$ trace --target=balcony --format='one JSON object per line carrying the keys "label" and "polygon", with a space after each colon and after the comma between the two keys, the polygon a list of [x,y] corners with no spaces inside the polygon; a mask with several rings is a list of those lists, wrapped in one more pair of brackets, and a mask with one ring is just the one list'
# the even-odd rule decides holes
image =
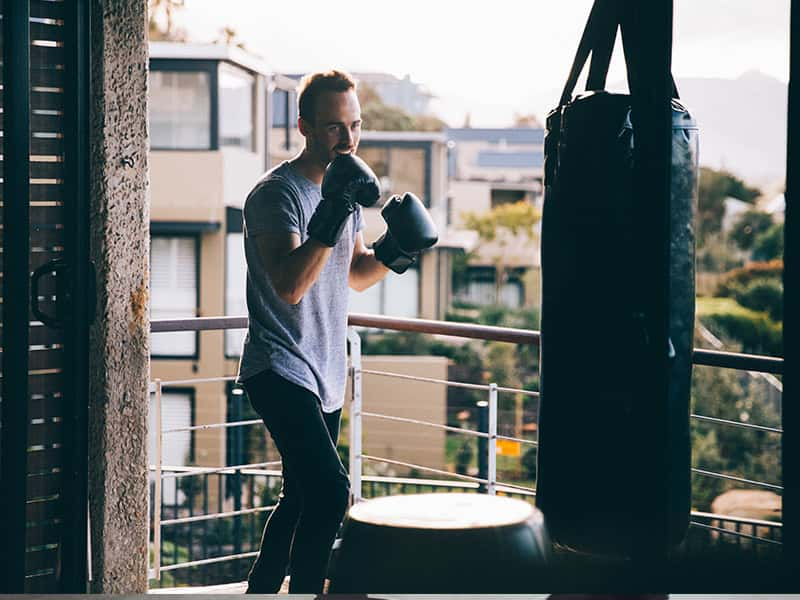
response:
{"label": "balcony", "polygon": [[[522,481],[518,476],[503,477],[512,461],[505,453],[521,454],[537,447],[535,420],[520,427],[515,415],[501,415],[500,400],[505,394],[538,402],[538,391],[503,386],[504,382],[459,381],[370,368],[368,355],[361,355],[362,336],[376,332],[412,332],[442,339],[513,343],[517,349],[538,347],[539,335],[536,331],[417,319],[398,319],[353,313],[349,317],[349,379],[340,446],[349,446],[344,462],[349,464],[352,503],[385,495],[453,491],[510,496],[536,504],[535,476]],[[237,592],[258,549],[263,524],[273,506],[280,483],[280,461],[270,460],[252,463],[187,466],[164,464],[163,458],[175,436],[198,431],[227,431],[228,447],[244,444],[245,437],[234,432],[254,431],[263,438],[261,420],[243,417],[243,391],[232,387],[230,396],[238,400],[229,406],[226,422],[211,422],[168,428],[160,422],[164,389],[216,382],[232,385],[233,375],[208,378],[151,381],[150,390],[155,409],[156,450],[151,456],[151,567],[149,571],[151,591],[167,592],[186,586],[215,593]],[[688,535],[679,565],[696,575],[701,566],[710,582],[717,567],[722,572],[736,564],[729,581],[757,588],[756,570],[776,564],[782,553],[782,521],[692,509]],[[447,439],[472,439],[477,450],[472,468],[455,470],[411,461],[402,456],[383,456],[371,453],[364,443],[370,431],[385,423],[414,428],[418,436],[444,433]],[[478,395],[476,427],[454,426],[444,417],[439,422],[404,416],[402,406],[390,413],[369,410],[375,399],[365,395],[365,388],[378,379],[414,390],[413,399],[428,398],[420,389],[465,390]],[[783,373],[783,359],[695,348],[692,361],[696,367],[745,371],[755,374]],[[229,330],[246,328],[247,317],[219,317],[151,322],[151,332]],[[762,481],[745,473],[718,472],[699,465],[692,469],[692,479],[725,481],[741,489],[766,490],[781,495],[782,482]],[[693,425],[758,432],[765,440],[780,440],[784,430],[773,424],[723,419],[716,415],[691,414]],[[603,561],[566,554],[560,555],[553,577],[584,573],[589,578],[610,565]],[[718,591],[720,582],[714,582],[710,589]]]}

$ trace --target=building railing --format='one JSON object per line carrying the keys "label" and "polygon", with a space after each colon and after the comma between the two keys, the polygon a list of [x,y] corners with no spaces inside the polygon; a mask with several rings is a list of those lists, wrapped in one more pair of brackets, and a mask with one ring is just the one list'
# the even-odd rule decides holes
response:
{"label": "building railing", "polygon": [[[360,328],[423,333],[464,338],[525,344],[539,344],[539,332],[519,329],[428,320],[393,318],[374,315],[350,314],[348,321],[348,338],[350,349],[350,379],[351,383],[349,464],[352,502],[361,502],[365,486],[369,487],[370,497],[395,490],[457,490],[516,496],[531,501],[535,498],[535,488],[497,481],[497,444],[501,439],[535,447],[536,441],[497,434],[498,391],[538,397],[538,392],[499,386],[495,383],[475,384],[366,369],[362,365]],[[163,430],[161,424],[161,397],[164,386],[189,385],[211,382],[232,382],[236,377],[214,377],[164,381],[155,379],[149,389],[155,396],[156,457],[150,469],[154,474],[152,489],[153,566],[148,576],[159,580],[162,572],[253,557],[258,553],[253,549],[242,553],[235,545],[227,555],[195,560],[191,559],[162,565],[161,544],[162,528],[189,525],[191,538],[191,525],[221,519],[250,517],[251,526],[256,515],[272,510],[272,505],[255,506],[254,478],[280,478],[280,472],[266,469],[278,465],[279,461],[216,467],[183,467],[162,465],[163,436],[179,432],[240,427],[261,424],[260,419],[204,424]],[[484,391],[487,399],[479,403],[486,411],[486,426],[477,431],[397,416],[363,411],[362,376],[366,375],[395,378]],[[472,436],[481,440],[485,469],[476,477],[363,453],[363,418],[407,423]],[[694,529],[707,531],[717,540],[735,539],[740,549],[746,544],[780,545],[783,523],[692,511],[690,524]],[[203,514],[179,517],[177,507],[173,519],[162,519],[163,482],[167,479],[177,480],[186,477],[202,477],[206,492]],[[762,373],[783,374],[783,358],[701,349],[694,349],[693,364]],[[247,328],[247,317],[207,317],[199,318],[152,321],[151,333]],[[363,475],[364,460],[403,467],[442,476],[449,479],[392,478]],[[222,479],[229,476],[236,477],[236,485],[241,485],[241,477],[248,478],[250,507],[224,511],[221,502],[223,492]],[[693,474],[726,480],[781,493],[782,485],[692,467]],[[692,414],[691,419],[718,425],[750,429],[781,435],[782,428],[723,419],[712,416]],[[218,477],[217,513],[208,512],[208,476]],[[190,514],[197,498],[191,497],[188,503]]]}

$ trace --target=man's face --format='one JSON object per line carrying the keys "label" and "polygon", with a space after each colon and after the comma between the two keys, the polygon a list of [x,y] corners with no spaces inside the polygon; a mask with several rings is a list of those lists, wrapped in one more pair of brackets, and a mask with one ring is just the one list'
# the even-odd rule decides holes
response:
{"label": "man's face", "polygon": [[308,124],[306,135],[308,147],[321,163],[328,164],[338,153],[355,153],[360,138],[361,126],[361,116],[360,105],[355,90],[351,89],[345,92],[324,92],[316,99],[315,115],[314,122]]}

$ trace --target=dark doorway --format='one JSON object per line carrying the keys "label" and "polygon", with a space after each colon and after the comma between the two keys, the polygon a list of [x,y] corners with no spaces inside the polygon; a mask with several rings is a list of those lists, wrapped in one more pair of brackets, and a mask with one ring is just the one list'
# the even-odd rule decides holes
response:
{"label": "dark doorway", "polygon": [[87,149],[88,65],[88,3],[32,0],[1,3],[2,21],[2,149],[0,155],[2,212],[2,326],[1,334],[2,386],[0,409],[0,517],[3,573],[0,589],[3,593],[85,593],[87,576],[87,384],[88,326],[93,316],[94,280],[88,258],[88,153]]}

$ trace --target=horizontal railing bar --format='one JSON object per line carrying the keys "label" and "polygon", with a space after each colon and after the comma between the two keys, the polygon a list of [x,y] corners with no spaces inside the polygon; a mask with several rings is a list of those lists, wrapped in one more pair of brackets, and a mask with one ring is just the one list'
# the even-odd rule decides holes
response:
{"label": "horizontal railing bar", "polygon": [[161,572],[166,571],[214,563],[254,557],[258,555],[258,551],[250,552],[206,559],[170,565],[165,565],[160,567]]}
{"label": "horizontal railing bar", "polygon": [[762,482],[747,479],[730,475],[706,471],[692,467],[691,471],[698,474],[715,478],[733,481],[746,484],[775,490],[782,491],[783,487],[778,485]]}
{"label": "horizontal railing bar", "polygon": [[461,481],[443,480],[419,478],[399,477],[377,476],[366,475],[362,477],[362,481],[367,481],[376,483],[395,484],[401,484],[418,485],[436,487],[459,487],[478,488],[478,483],[466,481]]}
{"label": "horizontal railing bar", "polygon": [[783,429],[745,423],[738,421],[734,421],[700,415],[691,414],[690,417],[697,420],[710,422],[743,428],[752,429],[769,432],[783,434]]}
{"label": "horizontal railing bar", "polygon": [[365,314],[351,313],[348,317],[348,325],[355,326],[402,331],[436,334],[455,337],[478,339],[490,341],[503,341],[521,344],[539,344],[540,335],[538,331],[463,323],[410,318],[399,318]]}
{"label": "horizontal railing bar", "polygon": [[704,512],[700,511],[691,511],[691,516],[695,517],[712,519],[716,520],[732,522],[748,525],[765,526],[769,527],[782,528],[783,526],[782,522],[764,520],[738,516]]}
{"label": "horizontal railing bar", "polygon": [[489,484],[488,480],[469,476],[461,474],[448,472],[446,471],[405,462],[362,454],[360,458],[391,464],[413,468],[448,476],[469,481]]}
{"label": "horizontal railing bar", "polygon": [[753,540],[771,544],[782,545],[782,542],[744,533],[704,524],[693,521],[690,521],[690,525],[697,527],[717,531],[721,533]]}
{"label": "horizontal railing bar", "polygon": [[364,416],[393,421],[415,424],[428,426],[433,428],[446,430],[473,436],[487,438],[490,436],[486,433],[455,427],[438,424],[430,422],[412,419],[362,411],[361,415]]}
{"label": "horizontal railing bar", "polygon": [[251,509],[245,509],[220,513],[214,513],[189,517],[175,519],[163,520],[161,522],[161,526],[211,520],[212,520],[248,514],[250,514],[272,510],[277,506],[272,504],[271,506],[250,508]]}
{"label": "horizontal railing bar", "polygon": [[704,349],[694,349],[692,362],[696,365],[729,368],[741,370],[779,374],[783,374],[784,358],[776,357],[729,352]]}
{"label": "horizontal railing bar", "polygon": [[233,427],[240,426],[244,426],[263,423],[263,421],[259,419],[253,419],[255,420],[240,421],[236,422],[218,423],[191,426],[169,429],[162,430],[162,434],[171,433],[191,431]]}
{"label": "horizontal railing bar", "polygon": [[458,387],[470,389],[489,390],[490,386],[487,384],[480,384],[457,382],[446,380],[402,374],[390,372],[366,369],[361,369],[361,373],[381,376],[397,378],[409,380],[441,384],[453,387]]}
{"label": "horizontal railing bar", "polygon": [[232,329],[244,329],[248,327],[248,316],[228,316],[226,317],[199,317],[175,319],[163,319],[151,320],[151,325],[150,329],[152,333],[167,332],[194,331]]}
{"label": "horizontal railing bar", "polygon": [[498,491],[507,491],[511,493],[523,493],[526,495],[536,496],[536,489],[523,486],[515,484],[506,483],[502,483],[498,481],[496,489]]}
{"label": "horizontal railing bar", "polygon": [[[163,380],[160,382],[162,387],[173,385],[187,385],[205,383],[211,383],[229,381],[233,381],[237,379],[237,376],[219,376],[221,377],[198,378],[179,380],[168,380],[170,381]],[[156,389],[156,382],[150,382],[149,387],[149,393],[155,393]]]}
{"label": "horizontal railing bar", "polygon": [[[224,467],[198,468],[196,470],[179,472],[177,471],[162,473],[162,479],[167,478],[179,478],[189,476],[220,473],[223,474],[233,474],[247,468],[255,468],[273,464],[280,464],[280,462],[274,461],[269,462],[257,463],[242,465],[236,465]],[[162,467],[162,471],[166,468]]]}
{"label": "horizontal railing bar", "polygon": [[[374,315],[351,313],[348,317],[348,325],[402,331],[437,334],[458,337],[525,344],[538,344],[540,340],[539,331],[463,323],[419,319],[397,318]],[[694,348],[692,362],[697,365],[718,367],[767,373],[782,374],[784,362],[782,357],[765,356]],[[244,316],[233,316],[229,317],[201,317],[181,319],[164,319],[151,321],[151,332],[192,331],[230,329],[243,329],[248,327],[248,318]]]}
{"label": "horizontal railing bar", "polygon": [[511,436],[497,435],[497,440],[504,440],[518,442],[524,444],[531,445],[538,448],[538,442],[536,441],[513,437]]}
{"label": "horizontal railing bar", "polygon": [[540,392],[521,389],[516,388],[502,387],[499,386],[496,388],[498,392],[502,392],[517,393],[524,395],[538,398],[540,396]]}

